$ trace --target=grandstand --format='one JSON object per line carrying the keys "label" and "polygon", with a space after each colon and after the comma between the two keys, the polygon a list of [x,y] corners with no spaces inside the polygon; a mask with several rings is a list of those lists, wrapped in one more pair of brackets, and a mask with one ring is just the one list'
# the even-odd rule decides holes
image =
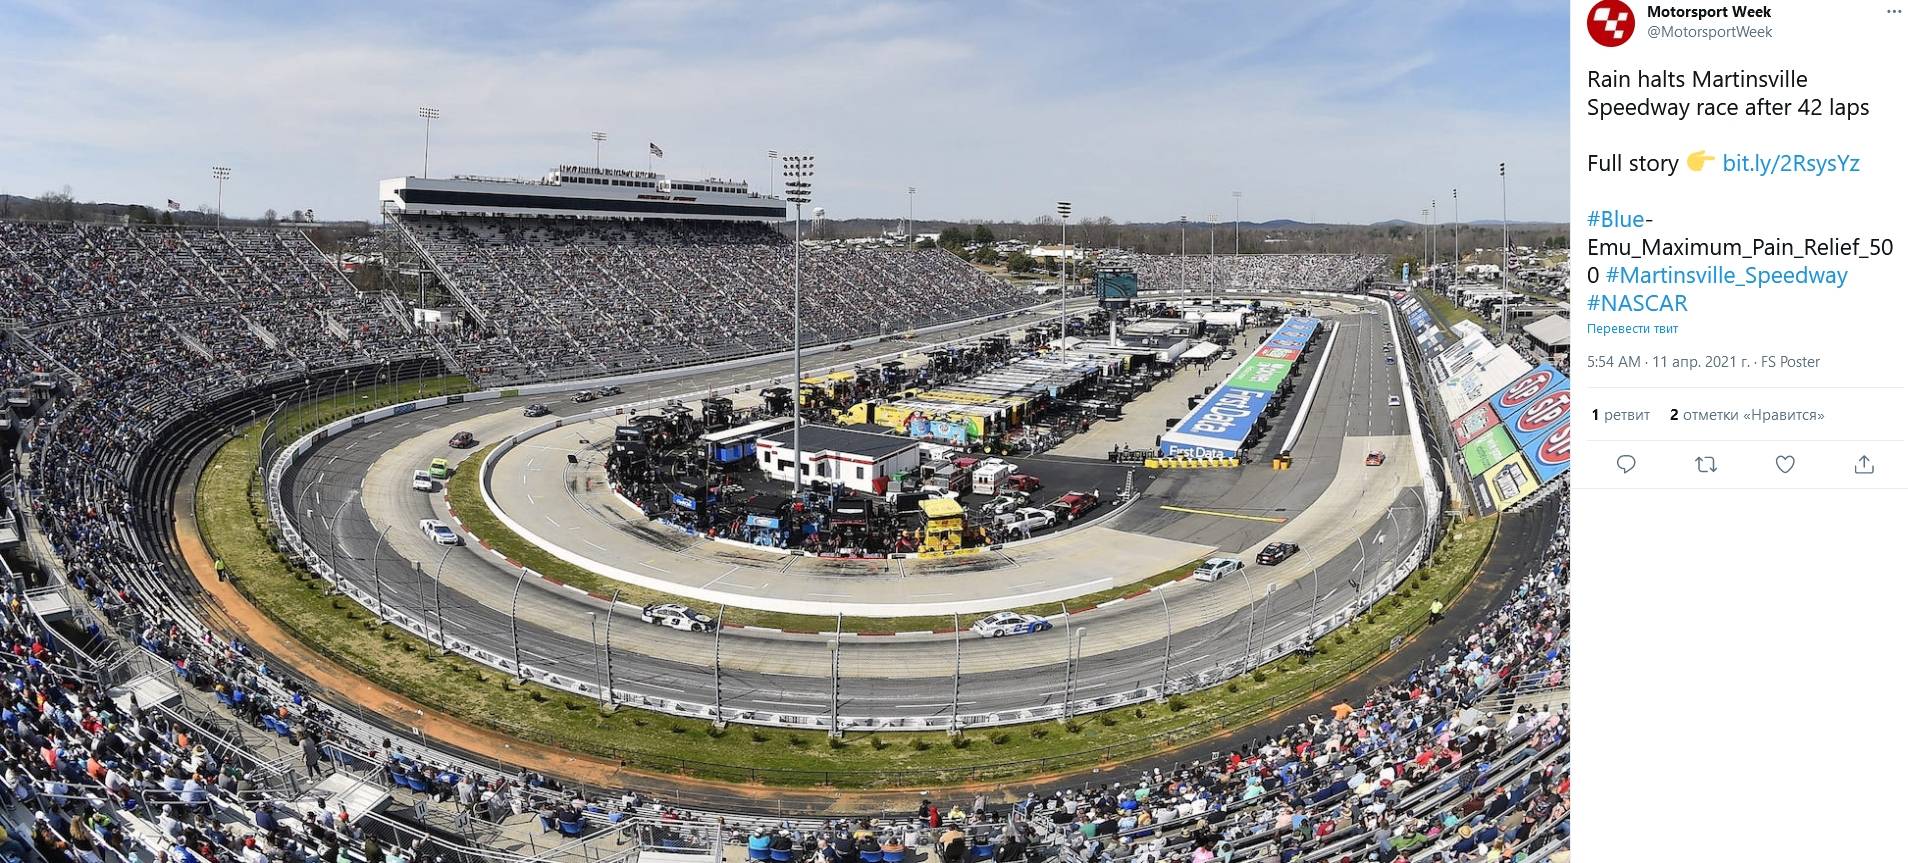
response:
{"label": "grandstand", "polygon": [[[694,365],[791,349],[793,243],[761,221],[603,220],[396,215],[395,228],[453,295],[473,324],[445,340],[459,363],[481,381],[496,382],[626,373]],[[1033,305],[1034,296],[982,273],[946,251],[814,248],[803,251],[804,338],[817,345],[986,316]]]}
{"label": "grandstand", "polygon": [[1214,289],[1251,291],[1290,290],[1342,291],[1355,288],[1364,280],[1383,269],[1388,261],[1383,255],[1357,254],[1277,254],[1189,256],[1127,253],[1103,255],[1101,261],[1129,268],[1137,272],[1141,291],[1177,291],[1183,286],[1191,293],[1203,293]]}

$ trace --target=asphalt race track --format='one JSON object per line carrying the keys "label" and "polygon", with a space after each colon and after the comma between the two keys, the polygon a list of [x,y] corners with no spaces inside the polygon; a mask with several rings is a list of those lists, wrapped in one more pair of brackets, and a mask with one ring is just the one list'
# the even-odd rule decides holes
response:
{"label": "asphalt race track", "polygon": [[[1328,315],[1340,326],[1316,404],[1295,446],[1294,470],[1274,472],[1261,460],[1240,470],[1140,472],[1141,498],[1101,527],[1248,554],[1269,537],[1301,536],[1302,557],[1212,584],[1188,583],[1079,614],[1053,632],[1000,639],[958,638],[959,712],[967,723],[980,715],[1059,703],[1067,696],[1068,628],[1081,648],[1071,684],[1076,699],[1137,690],[1236,660],[1254,649],[1301,630],[1354,582],[1397,560],[1417,539],[1424,512],[1403,409],[1386,407],[1387,396],[1400,395],[1395,367],[1384,362],[1388,332],[1380,314]],[[778,372],[759,364],[632,386],[615,398],[578,406],[555,394],[417,410],[323,441],[289,474],[283,491],[307,540],[356,583],[375,587],[386,605],[440,624],[449,633],[503,656],[514,646],[528,662],[557,667],[580,679],[612,678],[619,695],[718,704],[725,710],[826,715],[835,689],[828,637],[730,628],[720,635],[720,672],[715,659],[717,637],[644,626],[628,605],[615,606],[536,579],[523,580],[497,557],[472,546],[443,547],[429,543],[416,529],[417,519],[442,515],[442,496],[366,484],[379,458],[415,439],[427,442],[432,455],[468,455],[443,446],[451,431],[495,418],[530,425],[520,414],[522,405],[541,400],[560,416],[671,395],[692,396]],[[849,637],[840,639],[838,712],[843,716],[932,717],[954,711],[955,636]],[[895,350],[892,342],[827,356],[823,361],[843,361]],[[1363,468],[1363,452],[1383,448],[1393,457],[1384,469]],[[961,573],[961,579],[1013,577],[1009,568]],[[1274,427],[1260,448],[1275,448],[1289,429]],[[1305,387],[1319,366],[1312,358],[1297,385]],[[1397,472],[1410,475],[1402,481],[1376,482]]]}

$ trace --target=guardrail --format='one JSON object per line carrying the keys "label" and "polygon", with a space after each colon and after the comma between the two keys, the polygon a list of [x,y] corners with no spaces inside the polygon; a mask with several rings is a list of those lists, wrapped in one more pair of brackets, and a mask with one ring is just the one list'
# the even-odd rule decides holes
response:
{"label": "guardrail", "polygon": [[[1350,621],[1388,595],[1429,556],[1439,523],[1439,509],[1428,496],[1424,503],[1424,522],[1417,541],[1401,558],[1380,565],[1381,576],[1363,584],[1345,603],[1255,650],[1192,673],[1163,673],[1160,683],[1118,692],[1017,709],[921,716],[852,716],[740,709],[631,691],[502,654],[447,632],[423,614],[412,614],[381,601],[378,591],[360,585],[305,540],[280,497],[286,476],[295,462],[321,441],[383,419],[437,406],[575,389],[576,382],[561,382],[428,398],[371,410],[317,428],[277,453],[268,471],[267,500],[271,518],[287,548],[287,555],[374,615],[427,643],[524,680],[617,706],[632,706],[679,717],[792,729],[820,730],[835,734],[851,731],[949,731],[1062,719],[1155,701],[1216,686],[1305,647]],[[579,419],[565,418],[538,427],[538,433]],[[603,408],[590,415],[613,415],[617,408]],[[637,404],[666,404],[666,396]],[[735,385],[747,390],[764,382]],[[674,398],[698,398],[692,393]],[[1429,465],[1422,452],[1420,465]]]}

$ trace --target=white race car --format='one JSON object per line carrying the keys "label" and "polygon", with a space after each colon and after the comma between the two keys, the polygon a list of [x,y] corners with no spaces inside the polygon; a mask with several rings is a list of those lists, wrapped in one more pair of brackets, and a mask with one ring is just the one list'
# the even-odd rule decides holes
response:
{"label": "white race car", "polygon": [[1043,617],[1015,612],[998,612],[975,621],[970,627],[971,632],[988,638],[1027,633],[1036,633],[1053,629],[1053,624]]}
{"label": "white race car", "polygon": [[639,619],[644,622],[688,632],[700,632],[713,631],[716,620],[705,614],[677,603],[658,603],[644,606],[639,613]]}
{"label": "white race car", "polygon": [[420,530],[426,538],[443,545],[457,545],[462,541],[455,531],[447,524],[437,519],[422,519],[419,523]]}
{"label": "white race car", "polygon": [[414,490],[426,492],[431,492],[435,490],[435,484],[432,478],[428,472],[423,470],[414,470],[411,486]]}

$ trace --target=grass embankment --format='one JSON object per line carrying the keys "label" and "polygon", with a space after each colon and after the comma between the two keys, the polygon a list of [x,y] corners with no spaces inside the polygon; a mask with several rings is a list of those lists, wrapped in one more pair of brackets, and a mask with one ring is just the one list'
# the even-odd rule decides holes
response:
{"label": "grass embankment", "polygon": [[[666,601],[685,601],[679,596],[607,577],[561,559],[506,527],[485,503],[481,490],[481,465],[495,445],[474,452],[445,484],[447,500],[467,529],[498,552],[541,575],[602,596],[618,593],[619,601],[637,605]],[[776,628],[800,632],[833,632],[837,624],[835,617],[787,613],[729,606],[722,617],[726,623]],[[952,615],[893,617],[848,616],[841,619],[843,632],[904,632],[952,628],[954,621]],[[1199,561],[1190,562],[1127,584],[1066,600],[1067,609],[1082,609],[1189,575]],[[1018,611],[1046,615],[1062,613],[1060,601],[1014,607]],[[978,615],[962,615],[963,626]]]}
{"label": "grass embankment", "polygon": [[280,414],[277,427],[281,442],[290,443],[299,436],[317,427],[365,411],[388,405],[434,397],[465,393],[473,390],[473,386],[464,375],[449,375],[362,387],[307,402],[294,402],[287,404]]}
{"label": "grass embankment", "polygon": [[508,675],[458,657],[440,657],[430,645],[372,620],[369,613],[347,599],[328,595],[326,583],[292,567],[274,551],[267,537],[261,500],[247,492],[258,428],[223,446],[200,479],[196,504],[200,528],[209,546],[227,562],[234,583],[261,611],[313,648],[370,681],[472,724],[533,741],[620,760],[634,767],[728,780],[758,781],[787,786],[892,787],[1020,777],[1082,768],[1183,743],[1255,721],[1363,668],[1383,655],[1394,641],[1423,627],[1431,600],[1450,601],[1467,583],[1489,546],[1495,522],[1487,519],[1453,527],[1433,563],[1359,621],[1324,640],[1319,655],[1304,661],[1289,657],[1216,689],[1079,719],[976,731],[962,736],[897,732],[853,733],[832,741],[824,734],[733,725],[718,732],[712,724],[632,709],[606,714],[590,699],[513,681]]}
{"label": "grass embankment", "polygon": [[1487,329],[1493,326],[1473,313],[1456,305],[1444,296],[1425,290],[1418,290],[1415,295],[1432,313],[1441,329],[1449,333],[1453,324],[1460,320],[1467,320]]}

